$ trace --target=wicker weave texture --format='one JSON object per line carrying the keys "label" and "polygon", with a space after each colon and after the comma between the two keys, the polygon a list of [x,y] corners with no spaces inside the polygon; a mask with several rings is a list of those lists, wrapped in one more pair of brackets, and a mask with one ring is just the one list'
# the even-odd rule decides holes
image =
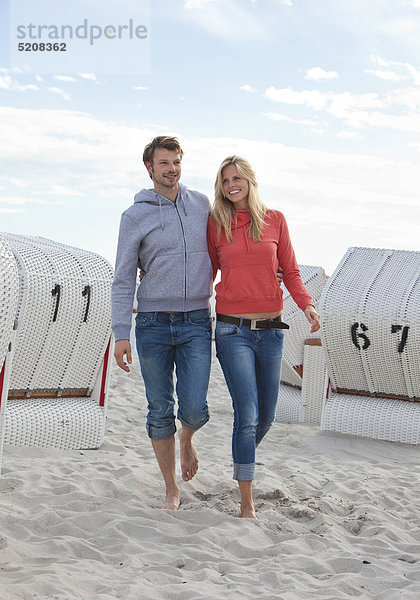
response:
{"label": "wicker weave texture", "polygon": [[9,401],[9,405],[4,418],[4,442],[11,445],[45,447],[52,447],[62,449],[67,449],[97,448],[102,444],[104,435],[104,412],[92,398],[74,398],[72,399],[63,399],[17,400]]}
{"label": "wicker weave texture", "polygon": [[19,292],[19,279],[16,264],[12,250],[4,237],[0,235],[0,371],[3,365],[11,339],[12,332],[17,313]]}
{"label": "wicker weave texture", "polygon": [[419,375],[420,351],[420,252],[363,248],[350,248],[327,283],[319,303],[322,319],[321,338],[326,354],[327,367],[333,390],[338,388],[414,398],[420,398],[420,379]]}
{"label": "wicker weave texture", "polygon": [[99,255],[41,238],[4,234],[15,255],[19,270],[20,284],[23,291],[18,317],[19,322],[14,361],[16,368],[12,369],[10,386],[12,390],[92,389],[97,375],[110,334],[111,317],[110,312],[110,290],[112,279],[112,270],[109,264]]}
{"label": "wicker weave texture", "polygon": [[325,403],[322,418],[321,429],[335,431],[345,434],[413,444],[420,444],[420,403],[383,398],[374,398],[342,394],[337,394],[333,392]]}
{"label": "wicker weave texture", "polygon": [[[282,285],[284,306],[283,313],[283,320],[290,325],[290,329],[285,331],[283,358],[292,366],[297,366],[303,364],[304,343],[306,339],[314,337],[319,337],[318,333],[310,334],[310,326],[304,314],[295,303],[286,288]],[[303,282],[314,302],[317,305],[323,289],[327,280],[324,269],[321,267],[305,265],[299,265],[300,270]]]}
{"label": "wicker weave texture", "polygon": [[304,345],[304,373],[302,387],[302,397],[300,417],[300,421],[319,424],[320,425],[325,394],[328,380],[325,359],[323,350],[321,346]]}
{"label": "wicker weave texture", "polygon": [[281,384],[279,390],[279,395],[276,410],[275,421],[286,423],[294,423],[299,422],[300,418],[301,405],[302,403],[301,394],[301,390],[290,386]]}
{"label": "wicker weave texture", "polygon": [[281,369],[281,380],[282,382],[295,387],[300,388],[302,387],[302,378],[293,368],[287,361],[283,359]]}

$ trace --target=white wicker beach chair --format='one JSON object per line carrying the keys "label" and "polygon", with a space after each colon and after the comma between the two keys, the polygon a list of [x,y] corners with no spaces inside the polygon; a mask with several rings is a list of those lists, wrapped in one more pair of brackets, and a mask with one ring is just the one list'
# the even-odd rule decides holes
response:
{"label": "white wicker beach chair", "polygon": [[[282,366],[281,382],[276,413],[276,421],[283,422],[309,422],[320,423],[322,404],[326,383],[326,369],[323,353],[320,345],[318,333],[310,334],[308,322],[303,312],[297,307],[287,289],[283,287],[284,301],[283,319],[290,325],[290,329],[285,331],[285,335]],[[303,281],[314,302],[318,302],[326,281],[326,276],[323,268],[304,265],[299,265]]]}
{"label": "white wicker beach chair", "polygon": [[330,383],[323,410],[321,428],[348,434],[416,444],[420,442],[420,253],[416,252],[363,248],[350,248],[327,283],[319,303],[322,320],[321,338],[325,353]]}
{"label": "white wicker beach chair", "polygon": [[111,339],[110,292],[113,271],[107,261],[96,254],[37,237],[2,234],[13,252],[18,269],[20,286],[15,347],[9,385],[8,400],[4,416],[4,441],[9,444],[67,449],[98,448],[103,442],[109,380],[110,350]]}
{"label": "white wicker beach chair", "polygon": [[19,288],[19,282],[16,264],[14,256],[6,240],[0,236],[0,470],[2,462],[2,453],[4,437],[4,418],[6,407],[14,345],[14,325],[18,306]]}

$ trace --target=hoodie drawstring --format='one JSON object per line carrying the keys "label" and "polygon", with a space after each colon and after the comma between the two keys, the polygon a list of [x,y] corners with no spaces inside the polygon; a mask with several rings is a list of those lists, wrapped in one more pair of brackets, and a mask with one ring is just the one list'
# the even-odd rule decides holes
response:
{"label": "hoodie drawstring", "polygon": [[187,216],[187,211],[185,203],[183,196],[181,192],[181,190],[179,190],[179,192],[178,197],[180,202],[178,203],[180,204],[182,203],[183,208],[185,216]]}
{"label": "hoodie drawstring", "polygon": [[249,232],[244,226],[242,229],[244,234],[245,240],[245,242],[247,249],[248,254],[250,254],[249,237]]}
{"label": "hoodie drawstring", "polygon": [[159,203],[160,214],[161,222],[161,227],[162,231],[164,229],[164,225],[162,209],[162,204],[161,199],[158,195]]}

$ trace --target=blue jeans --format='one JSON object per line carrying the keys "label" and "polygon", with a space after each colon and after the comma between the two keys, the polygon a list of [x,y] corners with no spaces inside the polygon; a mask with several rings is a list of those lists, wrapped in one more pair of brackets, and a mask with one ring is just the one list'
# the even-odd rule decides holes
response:
{"label": "blue jeans", "polygon": [[232,400],[234,415],[232,446],[234,469],[233,479],[249,481],[254,479],[255,469],[255,450],[270,428],[275,416],[279,388],[284,334],[281,329],[252,330],[246,326],[239,326],[216,321],[216,344],[217,356],[221,365]]}
{"label": "blue jeans", "polygon": [[136,343],[148,404],[148,413],[146,427],[150,438],[161,440],[170,438],[176,431],[174,411],[175,402],[173,377],[174,365],[176,370],[176,391],[178,399],[178,409],[177,416],[182,424],[195,431],[204,425],[209,419],[208,409],[206,397],[209,379],[211,359],[211,323],[210,312],[207,308],[183,313],[149,312],[139,312],[136,317]]}

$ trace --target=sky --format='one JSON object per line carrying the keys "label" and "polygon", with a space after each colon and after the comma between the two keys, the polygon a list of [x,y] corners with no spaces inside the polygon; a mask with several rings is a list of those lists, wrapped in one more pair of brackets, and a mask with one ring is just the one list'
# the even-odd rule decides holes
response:
{"label": "sky", "polygon": [[[330,275],[349,246],[420,250],[419,236],[420,206],[420,0],[161,0],[152,0],[146,17],[148,40],[125,46],[117,40],[114,61],[104,56],[106,40],[87,49],[96,58],[95,69],[83,63],[60,69],[60,55],[46,67],[12,63],[6,41],[13,38],[9,4],[20,0],[0,0],[0,123],[0,231],[42,236],[99,253],[114,264],[120,214],[132,203],[135,192],[152,184],[141,161],[144,146],[156,135],[177,135],[184,149],[182,182],[208,195],[212,202],[215,176],[220,163],[227,155],[240,154],[249,160],[256,171],[263,203],[285,214],[299,264],[323,266]],[[133,14],[135,1],[89,0],[89,21],[100,20],[105,7],[118,6],[119,19],[125,23]],[[79,0],[54,0],[54,12],[72,9]],[[151,60],[144,60],[146,45]]]}

